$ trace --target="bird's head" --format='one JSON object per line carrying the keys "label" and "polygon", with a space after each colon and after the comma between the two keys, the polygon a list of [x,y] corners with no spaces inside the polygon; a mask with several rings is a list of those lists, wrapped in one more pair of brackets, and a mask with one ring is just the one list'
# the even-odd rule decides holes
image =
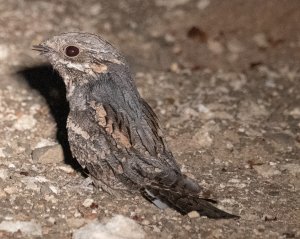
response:
{"label": "bird's head", "polygon": [[[38,51],[43,55],[46,56],[55,69],[59,72],[65,81],[66,85],[70,84],[70,80],[73,82],[76,77],[78,81],[80,79],[87,79],[86,75],[93,76],[100,74],[107,73],[109,70],[109,66],[116,64],[119,65],[126,65],[124,58],[119,52],[119,51],[106,41],[96,35],[88,33],[82,33],[73,32],[69,33],[64,33],[53,37],[32,48]],[[86,82],[76,82],[80,84]]]}

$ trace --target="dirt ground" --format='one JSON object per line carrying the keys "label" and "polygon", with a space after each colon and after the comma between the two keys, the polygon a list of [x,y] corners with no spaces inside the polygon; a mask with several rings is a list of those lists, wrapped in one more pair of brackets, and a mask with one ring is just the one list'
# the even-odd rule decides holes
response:
{"label": "dirt ground", "polygon": [[[299,162],[300,140],[300,0],[294,0],[158,0],[146,1],[130,0],[106,1],[88,0],[84,1],[66,0],[39,1],[35,0],[0,0],[0,192],[0,238],[71,238],[74,231],[94,219],[103,220],[119,213],[139,223],[148,238],[300,238],[300,166]],[[68,109],[63,85],[58,76],[37,53],[31,50],[31,46],[54,34],[68,31],[81,31],[98,33],[121,49],[131,63],[139,90],[158,114],[166,134],[169,145],[185,173],[194,177],[218,200],[220,208],[241,216],[239,220],[212,220],[208,218],[183,216],[171,210],[161,211],[140,197],[116,199],[85,184],[86,176],[71,157],[67,143],[65,126]],[[32,222],[31,226],[38,229],[10,231],[4,228],[4,222]],[[45,146],[48,151],[47,156],[35,152]]]}

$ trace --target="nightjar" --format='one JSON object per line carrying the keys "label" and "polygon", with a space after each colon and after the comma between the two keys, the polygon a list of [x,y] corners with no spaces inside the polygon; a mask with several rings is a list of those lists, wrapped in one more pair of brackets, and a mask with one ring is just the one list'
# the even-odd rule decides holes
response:
{"label": "nightjar", "polygon": [[182,214],[186,214],[192,211],[198,211],[201,216],[206,216],[210,218],[237,218],[237,216],[227,213],[215,207],[211,204],[213,200],[202,198],[199,195],[202,189],[196,182],[183,174],[167,146],[160,128],[157,117],[151,108],[141,97],[134,83],[128,64],[120,52],[109,43],[95,34],[70,32],[55,36],[34,47],[34,50],[40,51],[42,55],[46,56],[55,69],[59,72],[63,79],[66,87],[70,110],[67,123],[68,137],[72,154],[83,167],[87,169],[95,185],[105,191],[113,195],[119,196],[125,193],[139,192],[146,198],[162,209],[166,206],[174,208]]}

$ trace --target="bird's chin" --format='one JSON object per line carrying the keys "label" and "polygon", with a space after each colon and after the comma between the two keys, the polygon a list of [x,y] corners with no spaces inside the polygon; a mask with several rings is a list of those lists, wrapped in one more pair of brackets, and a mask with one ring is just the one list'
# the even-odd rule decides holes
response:
{"label": "bird's chin", "polygon": [[66,74],[66,71],[64,65],[60,64],[59,61],[51,56],[48,56],[47,58],[49,63],[51,64],[54,70],[56,70],[63,78]]}

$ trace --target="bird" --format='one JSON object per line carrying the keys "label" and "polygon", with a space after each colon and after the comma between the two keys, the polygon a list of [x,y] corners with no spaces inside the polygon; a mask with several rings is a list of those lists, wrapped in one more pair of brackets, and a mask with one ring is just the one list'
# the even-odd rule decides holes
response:
{"label": "bird", "polygon": [[67,121],[68,140],[72,154],[83,168],[87,169],[90,177],[96,187],[116,197],[138,193],[161,209],[169,207],[184,215],[196,210],[201,216],[217,219],[240,218],[213,206],[214,200],[200,196],[203,189],[196,181],[183,174],[171,151],[168,147],[157,116],[149,105],[140,95],[135,84],[129,65],[122,53],[111,44],[100,36],[95,34],[82,32],[68,32],[53,36],[38,45],[33,46],[33,50],[39,51],[41,55],[45,56],[56,71],[61,75],[66,87],[66,97],[69,103],[70,110]]}

